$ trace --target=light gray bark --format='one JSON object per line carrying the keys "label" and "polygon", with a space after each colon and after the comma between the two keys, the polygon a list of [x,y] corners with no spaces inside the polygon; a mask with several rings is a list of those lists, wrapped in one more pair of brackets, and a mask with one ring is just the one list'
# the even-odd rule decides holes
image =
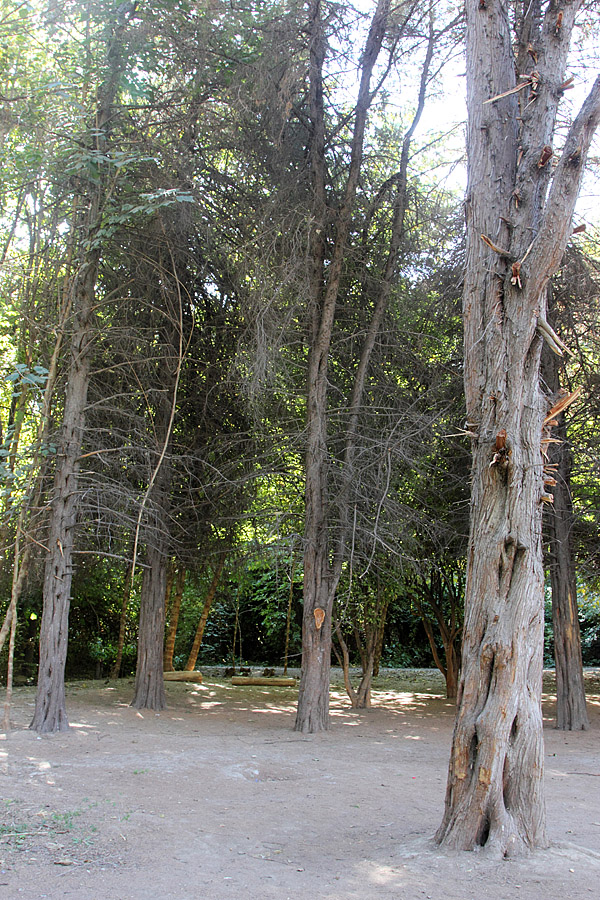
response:
{"label": "light gray bark", "polygon": [[[539,369],[542,334],[552,340],[546,321],[546,284],[560,262],[571,230],[571,219],[591,138],[600,118],[600,78],[569,133],[550,187],[550,155],[572,27],[579,1],[565,5],[557,28],[557,4],[534,1],[513,6],[499,0],[467,0],[467,79],[468,119],[467,261],[464,291],[465,379],[468,419],[474,430],[470,542],[468,555],[462,666],[444,817],[436,839],[451,849],[487,848],[488,853],[510,855],[546,845],[541,700],[543,645],[543,570],[541,536],[542,504],[545,493],[541,445],[543,421],[549,406],[540,389]],[[513,51],[510,9],[526,11],[517,26],[517,56]],[[520,62],[527,87],[516,91],[515,61]]]}

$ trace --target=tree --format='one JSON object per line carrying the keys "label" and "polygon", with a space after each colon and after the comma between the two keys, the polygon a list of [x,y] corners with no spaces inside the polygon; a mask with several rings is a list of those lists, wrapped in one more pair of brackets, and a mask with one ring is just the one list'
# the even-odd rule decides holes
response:
{"label": "tree", "polygon": [[[305,475],[303,662],[295,730],[302,732],[317,732],[328,728],[329,678],[334,598],[346,558],[348,541],[352,530],[352,492],[357,466],[357,441],[373,352],[388,308],[405,239],[405,219],[408,207],[408,170],[412,138],[423,111],[434,51],[441,36],[451,29],[451,23],[436,27],[432,5],[428,5],[421,18],[412,4],[404,4],[392,11],[390,2],[379,0],[357,65],[358,95],[351,112],[334,122],[330,133],[330,110],[325,106],[329,40],[321,1],[315,0],[309,10],[309,150],[312,203],[309,241],[309,311]],[[341,298],[348,300],[353,296],[352,279],[348,274],[349,258],[360,201],[370,208],[363,219],[363,237],[367,243],[371,224],[379,225],[376,213],[391,187],[390,216],[380,259],[354,273],[358,305],[363,299],[359,284],[374,283],[378,286],[365,298],[370,316],[355,339],[360,348],[351,363],[352,375],[343,404],[342,448],[338,457],[337,532],[333,530],[331,469],[333,456],[329,422],[331,398],[329,389],[332,367],[329,360]],[[405,46],[402,41],[416,36],[424,48],[414,114],[403,138],[397,172],[369,198],[362,193],[367,127],[377,93]],[[340,151],[345,161],[342,178],[329,185],[329,168],[337,170],[339,163],[327,160],[328,147],[337,132],[348,133],[348,145]],[[338,198],[335,207],[329,196],[330,192]]]}
{"label": "tree", "polygon": [[[548,546],[548,564],[552,595],[553,642],[556,677],[557,707],[557,728],[568,730],[584,730],[590,727],[586,705],[577,599],[577,583],[574,532],[575,521],[571,488],[571,474],[573,466],[573,456],[567,433],[566,413],[564,409],[557,414],[554,435],[557,441],[546,445],[545,450],[550,469],[546,486],[552,489],[553,502],[547,506],[545,524]],[[545,345],[542,355],[542,373],[546,387],[559,403],[565,397],[560,385],[562,372],[558,356]],[[548,305],[549,322],[558,330],[554,292],[551,287]]]}
{"label": "tree", "polygon": [[44,607],[41,626],[40,659],[36,705],[31,727],[41,733],[68,730],[64,688],[64,675],[68,638],[68,619],[72,573],[72,558],[78,496],[77,483],[90,372],[91,347],[93,342],[96,291],[100,258],[99,232],[104,203],[109,192],[109,177],[105,165],[108,135],[113,126],[112,117],[124,63],[123,40],[130,17],[136,12],[134,4],[119,7],[115,20],[109,28],[106,78],[99,90],[93,125],[86,137],[88,179],[82,179],[80,200],[87,213],[71,223],[73,228],[82,229],[81,255],[70,287],[70,299],[74,322],[70,348],[70,367],[63,414],[62,430],[53,487],[52,505],[44,579]]}
{"label": "tree", "polygon": [[436,840],[445,847],[459,849],[485,848],[488,852],[509,855],[547,844],[543,790],[543,746],[541,704],[543,648],[543,569],[541,531],[545,473],[541,445],[549,404],[540,387],[540,352],[544,339],[559,354],[562,344],[546,320],[546,287],[563,256],[590,143],[600,118],[600,81],[598,77],[566,137],[556,167],[552,168],[558,105],[569,83],[565,71],[575,16],[582,3],[529,2],[509,4],[500,0],[467,0],[467,89],[468,121],[467,254],[463,302],[465,333],[465,383],[468,423],[473,432],[472,494],[461,677],[443,820]]}

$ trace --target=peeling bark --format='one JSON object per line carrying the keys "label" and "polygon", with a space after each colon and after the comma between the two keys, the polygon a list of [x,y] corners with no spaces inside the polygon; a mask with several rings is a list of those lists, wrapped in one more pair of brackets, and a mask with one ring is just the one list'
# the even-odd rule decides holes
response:
{"label": "peeling bark", "polygon": [[467,0],[467,65],[469,182],[467,192],[467,257],[463,309],[465,325],[465,381],[468,421],[477,423],[477,437],[473,439],[472,495],[461,678],[443,821],[437,833],[438,842],[451,849],[484,849],[494,855],[511,855],[547,845],[543,783],[543,745],[541,703],[543,648],[543,567],[541,538],[544,462],[541,451],[542,427],[549,406],[540,388],[540,354],[546,316],[546,285],[562,259],[589,145],[600,118],[600,82],[599,78],[570,130],[550,187],[550,167],[543,162],[544,148],[552,145],[571,32],[579,1],[565,5],[560,37],[554,33],[556,9],[532,0],[517,28],[517,50],[526,37],[534,52],[516,56],[525,62],[529,88],[517,92],[510,6],[499,2]]}

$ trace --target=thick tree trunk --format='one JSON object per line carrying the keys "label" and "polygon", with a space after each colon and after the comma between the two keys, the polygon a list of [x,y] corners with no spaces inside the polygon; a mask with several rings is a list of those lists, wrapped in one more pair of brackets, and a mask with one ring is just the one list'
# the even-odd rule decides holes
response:
{"label": "thick tree trunk", "polygon": [[177,572],[170,610],[168,631],[165,643],[164,658],[164,671],[169,672],[173,671],[173,657],[179,618],[186,575],[186,571],[184,567],[180,565]]}
{"label": "thick tree trunk", "polygon": [[185,667],[185,671],[193,671],[195,666],[202,641],[206,625],[222,573],[227,555],[226,551],[222,551],[218,559],[214,574],[206,596],[201,616],[196,631],[192,647]]}
{"label": "thick tree trunk", "polygon": [[165,540],[149,545],[147,555],[147,566],[144,570],[140,600],[140,613],[137,663],[134,696],[131,705],[139,709],[163,710],[166,706],[166,699],[163,676],[163,650],[165,611],[164,601],[167,577],[168,558],[165,545]]}
{"label": "thick tree trunk", "polygon": [[444,817],[436,838],[447,848],[462,849],[485,847],[490,853],[507,855],[546,846],[541,699],[543,648],[543,567],[541,538],[542,502],[546,497],[541,441],[548,405],[540,390],[539,364],[542,337],[560,348],[546,320],[546,287],[564,252],[587,151],[600,114],[600,78],[571,129],[548,196],[549,161],[571,30],[579,2],[564,6],[557,33],[557,10],[550,4],[542,16],[541,3],[532,0],[518,25],[519,63],[528,88],[515,90],[515,62],[508,4],[467,0],[467,62],[469,182],[467,196],[467,256],[463,310],[465,325],[465,383],[468,419],[478,436],[474,439],[470,542],[468,556],[461,678]]}

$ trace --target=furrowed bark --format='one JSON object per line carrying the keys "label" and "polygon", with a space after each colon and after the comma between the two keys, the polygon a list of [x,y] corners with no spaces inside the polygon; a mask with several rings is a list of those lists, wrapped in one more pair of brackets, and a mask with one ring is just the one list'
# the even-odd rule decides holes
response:
{"label": "furrowed bark", "polygon": [[136,670],[135,691],[131,706],[138,709],[146,708],[160,711],[166,707],[166,699],[163,676],[163,647],[165,612],[164,603],[167,575],[168,560],[165,540],[158,539],[148,546],[146,564],[143,575],[140,602],[140,613],[138,647],[138,657]]}
{"label": "furrowed bark", "polygon": [[[600,115],[600,79],[594,87],[570,131],[549,192],[549,157],[572,25],[579,2],[565,5],[560,33],[555,32],[557,6],[549,4],[538,24],[531,22],[531,47],[528,92],[506,93],[515,87],[515,67],[508,5],[496,0],[467,0],[467,63],[469,180],[467,198],[467,267],[464,290],[467,420],[478,423],[478,437],[474,439],[470,542],[468,551],[462,667],[444,816],[436,839],[451,849],[485,848],[491,854],[508,855],[546,846],[541,699],[543,648],[543,566],[541,536],[542,502],[545,495],[541,438],[548,403],[541,390],[539,369],[542,338],[537,321],[546,322],[546,286],[564,252],[587,150]],[[534,64],[541,79],[534,84]]]}
{"label": "furrowed bark", "polygon": [[[107,185],[104,177],[89,187],[91,195],[85,233],[89,249],[84,249],[81,262],[73,280],[71,293],[74,325],[71,341],[69,374],[66,393],[61,436],[54,479],[48,543],[49,550],[45,565],[43,594],[44,598],[40,640],[40,658],[35,713],[30,727],[42,733],[68,730],[65,698],[64,677],[68,638],[68,623],[73,565],[72,560],[77,511],[79,462],[83,438],[90,366],[91,349],[94,337],[94,315],[96,284],[99,270],[100,252],[96,238]],[[100,89],[94,124],[93,141],[94,149],[101,152],[105,150],[113,107],[123,66],[123,38],[128,18],[136,10],[135,4],[119,9],[119,21],[115,24],[108,50],[109,76]]]}

